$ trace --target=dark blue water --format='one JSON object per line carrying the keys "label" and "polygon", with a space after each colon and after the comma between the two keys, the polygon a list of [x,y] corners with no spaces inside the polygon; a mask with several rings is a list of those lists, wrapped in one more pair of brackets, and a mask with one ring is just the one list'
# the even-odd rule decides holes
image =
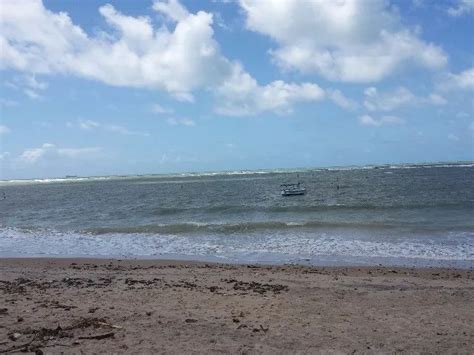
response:
{"label": "dark blue water", "polygon": [[[294,262],[350,264],[374,263],[472,266],[474,258],[474,168],[472,164],[465,165],[423,166],[307,170],[295,172],[249,172],[97,178],[77,178],[54,180],[0,182],[0,199],[4,192],[6,198],[0,201],[0,256],[54,255],[64,256],[177,257],[235,262]],[[279,184],[299,181],[305,184],[308,193],[303,196],[281,197]]]}

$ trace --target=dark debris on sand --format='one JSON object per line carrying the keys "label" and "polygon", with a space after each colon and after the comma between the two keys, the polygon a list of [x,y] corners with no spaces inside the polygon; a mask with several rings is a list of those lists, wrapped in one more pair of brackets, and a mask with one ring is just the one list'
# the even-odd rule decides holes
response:
{"label": "dark debris on sand", "polygon": [[231,284],[233,283],[233,289],[239,291],[252,291],[256,293],[263,294],[270,291],[274,293],[274,294],[278,294],[282,291],[288,291],[288,286],[279,284],[270,284],[255,282],[256,281],[248,282],[241,281],[234,279],[222,279],[221,281]]}
{"label": "dark debris on sand", "polygon": [[[23,352],[29,352],[42,353],[41,349],[48,347],[55,346],[72,347],[81,344],[73,338],[84,340],[92,339],[99,340],[115,336],[115,333],[110,331],[111,328],[118,329],[122,329],[121,327],[108,323],[106,319],[102,318],[82,318],[65,327],[59,325],[55,328],[48,328],[44,327],[38,328],[28,328],[8,333],[9,339],[15,344],[3,349],[0,348],[0,353]],[[103,331],[97,334],[90,334],[91,328],[99,330],[102,329],[108,329],[109,331],[105,333]],[[58,341],[66,341],[68,342],[58,343]],[[25,341],[20,343],[23,338]],[[80,336],[74,333],[80,333]],[[87,335],[83,333],[88,332]]]}

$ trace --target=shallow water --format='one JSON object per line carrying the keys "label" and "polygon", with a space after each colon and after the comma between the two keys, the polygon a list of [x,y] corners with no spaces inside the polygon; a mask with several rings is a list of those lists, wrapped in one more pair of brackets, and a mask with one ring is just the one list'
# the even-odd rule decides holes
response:
{"label": "shallow water", "polygon": [[[339,169],[218,173],[97,178],[78,178],[0,182],[0,199],[4,192],[6,198],[0,201],[0,256],[76,256],[162,258],[170,257],[233,262],[258,262],[273,263],[294,262],[320,264],[362,264],[447,265],[471,267],[474,257],[474,166],[470,164],[456,165],[394,166]],[[300,180],[306,185],[307,194],[303,196],[281,197],[278,185]]]}

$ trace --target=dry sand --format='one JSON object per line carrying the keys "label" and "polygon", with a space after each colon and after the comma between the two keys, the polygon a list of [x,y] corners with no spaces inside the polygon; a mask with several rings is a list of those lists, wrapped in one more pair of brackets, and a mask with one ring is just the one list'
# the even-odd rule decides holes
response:
{"label": "dry sand", "polygon": [[0,351],[25,351],[43,353],[203,353],[355,353],[472,353],[474,337],[474,275],[472,270],[376,268],[315,268],[296,266],[273,266],[227,265],[163,261],[135,261],[68,259],[1,259],[0,267]]}

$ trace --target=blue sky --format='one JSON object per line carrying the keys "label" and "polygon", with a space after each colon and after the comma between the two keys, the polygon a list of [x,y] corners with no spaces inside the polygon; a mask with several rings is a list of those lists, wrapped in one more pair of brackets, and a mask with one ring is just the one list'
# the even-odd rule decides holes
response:
{"label": "blue sky", "polygon": [[87,175],[135,174],[200,171],[284,168],[414,162],[473,160],[474,20],[474,0],[431,1],[427,0],[301,1],[296,0],[188,1],[33,1],[4,0],[0,6],[0,179]]}

